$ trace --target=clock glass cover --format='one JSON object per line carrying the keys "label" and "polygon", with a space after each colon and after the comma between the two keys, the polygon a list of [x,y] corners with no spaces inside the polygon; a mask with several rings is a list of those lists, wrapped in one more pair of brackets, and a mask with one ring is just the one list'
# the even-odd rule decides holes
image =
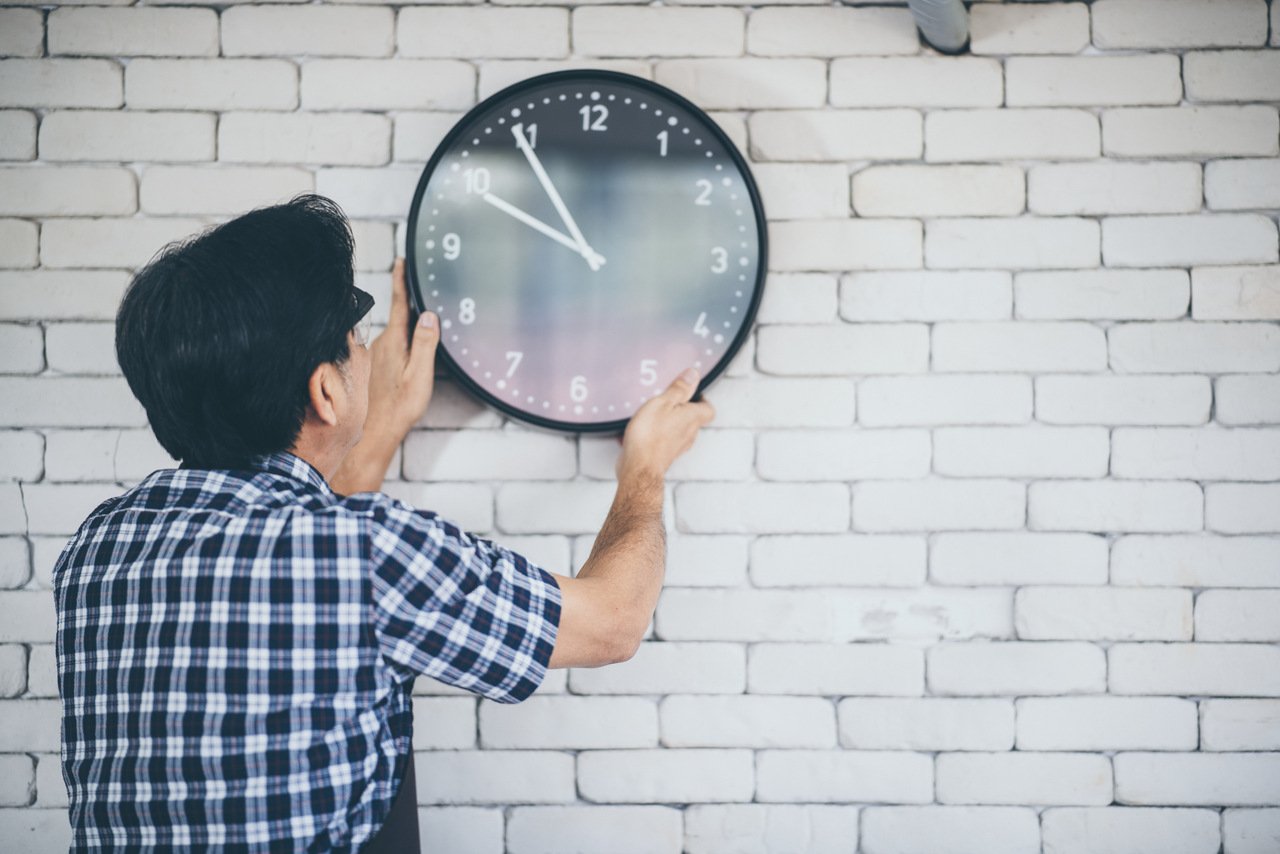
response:
{"label": "clock glass cover", "polygon": [[748,335],[763,288],[766,245],[765,218],[757,189],[741,154],[714,121],[680,95],[644,79],[613,71],[561,71],[532,78],[498,92],[467,113],[442,141],[422,173],[410,211],[406,252],[410,289],[419,310],[434,310],[440,317],[444,360],[471,392],[510,415],[541,426],[572,431],[619,430],[644,401],[663,390],[686,367],[697,367],[703,388],[719,374]]}

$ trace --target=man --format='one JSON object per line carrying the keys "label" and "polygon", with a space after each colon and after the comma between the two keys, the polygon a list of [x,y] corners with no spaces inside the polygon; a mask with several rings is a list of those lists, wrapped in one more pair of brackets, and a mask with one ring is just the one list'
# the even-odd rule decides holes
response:
{"label": "man", "polygon": [[[118,309],[116,343],[119,364],[161,444],[182,467],[155,471],[129,491],[98,506],[67,544],[54,567],[59,683],[63,706],[63,764],[75,847],[223,847],[244,850],[368,851],[397,844],[381,833],[398,791],[411,785],[412,683],[422,674],[503,703],[521,702],[537,689],[549,668],[602,666],[632,657],[653,614],[664,573],[663,483],[665,472],[714,414],[706,402],[690,402],[697,376],[690,371],[636,412],[622,438],[617,493],[589,559],[576,578],[549,572],[493,542],[470,535],[432,512],[415,510],[378,491],[396,449],[431,400],[438,318],[425,312],[411,330],[402,258],[395,262],[389,326],[369,347],[363,321],[373,299],[353,286],[353,241],[341,209],[325,198],[307,194],[282,205],[259,209],[164,250],[135,276]],[[408,835],[416,837],[415,804],[402,798],[396,814],[408,814]]]}

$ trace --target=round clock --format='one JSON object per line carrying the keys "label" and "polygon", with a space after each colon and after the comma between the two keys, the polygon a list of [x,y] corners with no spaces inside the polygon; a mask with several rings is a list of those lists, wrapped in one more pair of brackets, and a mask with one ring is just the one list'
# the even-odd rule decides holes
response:
{"label": "round clock", "polygon": [[699,392],[718,376],[747,337],[760,299],[766,270],[766,227],[761,199],[744,158],[723,131],[700,109],[670,89],[636,76],[600,70],[572,70],[536,76],[493,94],[466,114],[444,138],[425,167],[410,207],[406,247],[410,289],[418,310],[433,310],[440,316],[442,358],[465,388],[506,414],[543,427],[571,431],[618,431],[645,400],[659,393],[686,367],[696,367],[702,376]]}

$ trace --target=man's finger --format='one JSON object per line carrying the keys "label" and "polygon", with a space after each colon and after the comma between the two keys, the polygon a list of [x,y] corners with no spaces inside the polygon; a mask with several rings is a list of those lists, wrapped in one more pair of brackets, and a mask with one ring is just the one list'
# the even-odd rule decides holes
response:
{"label": "man's finger", "polygon": [[388,322],[388,329],[395,330],[395,340],[403,345],[408,345],[408,329],[409,315],[407,293],[407,285],[405,279],[404,261],[403,257],[397,257],[394,263],[392,273],[391,303]]}
{"label": "man's finger", "polygon": [[699,377],[697,370],[691,367],[684,370],[669,386],[663,394],[678,402],[688,402],[696,391]]}
{"label": "man's finger", "polygon": [[433,375],[436,350],[439,339],[439,320],[436,314],[426,310],[419,317],[418,323],[415,325],[406,370],[413,382],[421,382],[423,377],[429,378]]}
{"label": "man's finger", "polygon": [[701,424],[704,425],[710,422],[714,418],[715,412],[714,407],[704,400],[687,404],[692,408]]}

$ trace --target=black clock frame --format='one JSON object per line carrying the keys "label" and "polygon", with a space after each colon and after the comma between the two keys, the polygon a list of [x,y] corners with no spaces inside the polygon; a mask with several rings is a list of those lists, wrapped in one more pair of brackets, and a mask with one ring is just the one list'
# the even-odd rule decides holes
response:
{"label": "black clock frame", "polygon": [[[455,123],[436,148],[421,174],[410,205],[406,237],[406,281],[416,314],[425,310],[415,263],[416,229],[421,200],[438,165],[469,123],[498,104],[530,89],[557,82],[590,81],[602,83],[623,83],[652,92],[655,96],[667,99],[701,119],[711,134],[724,148],[738,169],[748,193],[756,220],[759,259],[751,299],[740,327],[720,360],[701,376],[694,400],[727,368],[751,332],[763,293],[767,270],[767,223],[759,191],[746,159],[716,121],[699,107],[675,91],[645,78],[606,69],[571,69],[537,75],[501,89],[477,104]],[[450,375],[473,396],[511,418],[560,433],[618,433],[624,430],[630,418],[599,422],[578,423],[543,417],[515,406],[488,391],[463,370],[441,342],[436,354]]]}

